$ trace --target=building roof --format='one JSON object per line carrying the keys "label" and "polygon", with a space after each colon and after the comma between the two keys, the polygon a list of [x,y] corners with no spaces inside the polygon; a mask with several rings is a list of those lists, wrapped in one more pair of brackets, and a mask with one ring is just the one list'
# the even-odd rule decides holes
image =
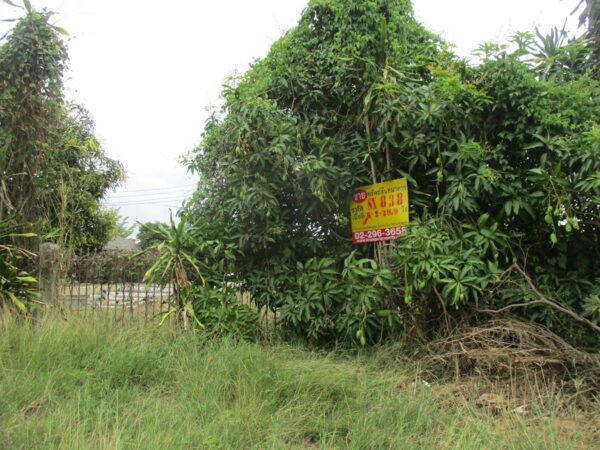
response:
{"label": "building roof", "polygon": [[107,250],[131,251],[136,251],[140,250],[138,243],[134,239],[122,238],[115,238],[108,242],[105,248]]}

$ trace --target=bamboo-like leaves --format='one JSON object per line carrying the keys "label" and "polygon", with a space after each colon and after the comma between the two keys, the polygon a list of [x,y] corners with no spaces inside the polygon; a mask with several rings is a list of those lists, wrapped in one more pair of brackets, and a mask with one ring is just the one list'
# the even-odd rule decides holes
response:
{"label": "bamboo-like leaves", "polygon": [[147,231],[156,235],[160,240],[143,252],[158,252],[158,257],[155,263],[146,273],[144,279],[148,285],[155,284],[163,285],[172,284],[174,289],[174,297],[178,318],[183,320],[183,324],[187,323],[187,317],[191,318],[198,326],[203,327],[202,323],[197,318],[190,303],[189,294],[192,280],[198,277],[204,287],[205,281],[200,267],[201,263],[195,256],[195,251],[198,245],[195,236],[198,232],[197,227],[187,225],[188,221],[186,216],[181,217],[177,224],[171,214],[169,227],[159,224],[155,225],[139,224]]}
{"label": "bamboo-like leaves", "polygon": [[34,257],[33,253],[14,244],[14,238],[31,238],[37,236],[32,233],[19,233],[14,231],[20,227],[11,224],[7,221],[0,221],[0,306],[6,306],[14,308],[18,313],[27,313],[34,299],[38,294],[35,289],[35,285],[38,281],[35,277],[25,274],[19,266],[23,261]]}
{"label": "bamboo-like leaves", "polygon": [[51,28],[64,36],[70,36],[70,35],[67,30],[61,27],[55,25],[51,25]]}
{"label": "bamboo-like leaves", "polygon": [[18,8],[23,9],[23,7],[15,3],[10,0],[3,0],[3,2],[11,6]]}

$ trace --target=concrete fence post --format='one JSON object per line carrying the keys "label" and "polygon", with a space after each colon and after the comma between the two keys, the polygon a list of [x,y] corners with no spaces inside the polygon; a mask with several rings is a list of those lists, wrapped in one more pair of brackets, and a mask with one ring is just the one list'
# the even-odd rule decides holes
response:
{"label": "concrete fence post", "polygon": [[40,248],[39,257],[40,265],[39,282],[42,295],[42,301],[47,304],[54,306],[58,306],[59,301],[60,275],[60,247],[52,243],[41,243]]}

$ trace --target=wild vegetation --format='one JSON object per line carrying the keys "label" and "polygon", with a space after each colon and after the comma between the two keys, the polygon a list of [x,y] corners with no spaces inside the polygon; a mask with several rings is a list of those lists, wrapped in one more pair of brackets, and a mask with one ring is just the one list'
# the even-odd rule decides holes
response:
{"label": "wild vegetation", "polygon": [[[148,286],[169,286],[171,307],[157,321],[163,329],[121,328],[96,319],[80,324],[77,313],[61,315],[68,324],[41,316],[15,322],[5,310],[28,312],[36,301],[32,239],[50,240],[76,251],[101,249],[110,235],[127,233],[115,212],[101,209],[100,199],[123,179],[123,167],[103,153],[88,113],[64,100],[62,77],[67,55],[60,29],[25,0],[24,13],[0,48],[0,300],[2,311],[0,357],[0,446],[12,446],[153,447],[407,447],[583,448],[598,440],[593,417],[600,384],[600,152],[597,1],[580,3],[585,35],[573,38],[563,30],[516,34],[510,44],[483,43],[474,64],[458,58],[446,43],[415,20],[409,0],[311,0],[296,25],[241,77],[229,79],[223,91],[224,107],[207,122],[201,143],[184,161],[200,178],[198,189],[171,223],[141,223],[141,252],[136,259],[100,257],[99,279],[117,270],[131,278],[143,273]],[[409,180],[411,222],[407,233],[392,243],[353,246],[350,239],[349,204],[355,187],[400,178]],[[565,430],[554,416],[578,416]],[[74,266],[69,274],[86,283],[85,272]]]}
{"label": "wild vegetation", "polygon": [[[185,212],[203,228],[204,238],[231,247],[235,255],[231,269],[220,277],[244,286],[259,304],[267,305],[282,319],[284,328],[312,341],[374,343],[389,335],[405,334],[415,327],[422,336],[430,336],[448,321],[484,306],[488,310],[526,303],[514,311],[587,346],[597,346],[597,334],[556,309],[530,300],[545,296],[580,317],[585,314],[597,325],[600,311],[600,253],[600,135],[598,126],[600,86],[595,78],[593,48],[577,40],[567,41],[554,31],[550,36],[518,34],[511,47],[487,44],[478,49],[482,61],[472,66],[454,56],[440,39],[423,28],[413,17],[409,1],[311,1],[298,25],[272,46],[270,54],[224,88],[224,109],[206,124],[204,139],[187,162],[201,177],[198,191]],[[409,179],[411,223],[409,234],[390,246],[372,245],[356,249],[349,243],[348,206],[354,187],[401,177]]]}
{"label": "wild vegetation", "polygon": [[341,355],[311,352],[281,344],[261,345],[230,340],[205,340],[202,334],[173,334],[166,330],[128,328],[101,321],[50,321],[34,328],[5,322],[1,325],[0,356],[0,447],[5,448],[310,448],[409,448],[571,449],[592,447],[598,440],[598,411],[590,408],[584,415],[568,405],[559,392],[546,394],[527,406],[525,413],[512,411],[524,405],[516,397],[500,410],[476,404],[478,399],[489,388],[482,379],[478,384],[446,385],[417,370],[408,360],[399,359],[394,347],[383,349],[375,355]]}
{"label": "wild vegetation", "polygon": [[25,249],[13,244],[12,241],[19,238],[32,238],[36,236],[31,233],[20,233],[7,221],[0,221],[0,311],[7,309],[14,309],[26,314],[29,306],[38,294],[35,284],[37,280],[21,270],[24,261],[26,262],[32,258],[33,254]]}
{"label": "wild vegetation", "polygon": [[161,239],[159,235],[156,230],[160,227],[168,227],[168,224],[160,222],[148,222],[144,223],[140,223],[139,228],[136,235],[137,240],[141,249],[145,250],[156,244],[161,242]]}
{"label": "wild vegetation", "polygon": [[[17,22],[0,43],[0,244],[2,251],[0,298],[2,306],[12,305],[23,313],[33,305],[31,291],[36,282],[35,278],[25,271],[34,272],[36,251],[41,241],[61,244],[65,256],[63,266],[67,267],[66,257],[74,252],[102,249],[111,237],[124,232],[117,211],[104,209],[100,203],[105,194],[123,181],[124,171],[119,162],[107,157],[95,136],[93,120],[83,107],[66,100],[63,88],[63,76],[68,57],[63,37],[67,32],[51,23],[52,13],[34,10],[29,1],[23,1],[22,17],[8,20]],[[20,6],[8,1],[11,6]]]}
{"label": "wild vegetation", "polygon": [[52,14],[45,11],[35,11],[26,0],[23,13],[0,46],[0,220],[8,220],[28,227],[46,240],[55,241],[68,248],[83,249],[101,249],[118,225],[116,213],[102,209],[100,202],[101,198],[123,179],[124,172],[120,163],[107,157],[95,136],[93,121],[84,107],[65,100],[62,78],[67,62],[67,50],[62,36],[66,31],[52,24]]}

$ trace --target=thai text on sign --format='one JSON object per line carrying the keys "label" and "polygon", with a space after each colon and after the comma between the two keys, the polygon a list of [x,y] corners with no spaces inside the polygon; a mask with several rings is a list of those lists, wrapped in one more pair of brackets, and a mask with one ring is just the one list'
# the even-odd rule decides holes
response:
{"label": "thai text on sign", "polygon": [[355,190],[352,201],[351,208],[352,239],[354,244],[360,244],[383,241],[393,240],[405,233],[409,220],[408,188],[406,179],[398,179],[359,188]]}

